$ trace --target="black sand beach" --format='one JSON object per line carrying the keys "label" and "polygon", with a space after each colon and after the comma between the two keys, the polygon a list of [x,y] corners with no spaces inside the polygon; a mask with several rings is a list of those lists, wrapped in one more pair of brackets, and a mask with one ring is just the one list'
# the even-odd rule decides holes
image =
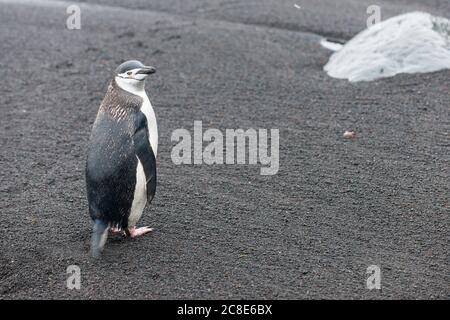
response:
{"label": "black sand beach", "polygon": [[[331,53],[318,43],[323,36],[347,41],[366,26],[368,1],[274,1],[194,1],[168,0],[126,2],[99,0],[81,4],[81,30],[66,30],[66,7],[73,3],[57,1],[0,1],[0,64],[2,75],[0,90],[0,213],[0,299],[114,299],[118,298],[173,299],[338,299],[449,299],[449,233],[450,71],[399,76],[372,82],[351,83],[329,77],[322,69]],[[127,59],[138,59],[158,69],[147,81],[146,88],[159,122],[158,183],[156,196],[138,224],[154,227],[153,234],[132,240],[116,236],[109,237],[102,260],[94,261],[89,255],[91,224],[87,207],[84,172],[87,146],[95,115],[116,66]],[[171,132],[182,127],[192,132],[195,120],[202,121],[203,129],[278,128],[280,135],[280,165],[277,175],[261,176],[259,165],[175,165],[171,159]],[[379,1],[383,19],[405,12],[419,10],[450,18],[450,2],[442,0],[412,1]],[[366,289],[367,266],[378,265],[382,271],[382,290]],[[82,273],[80,290],[66,289],[66,267],[78,264]],[[356,139],[343,139],[344,130],[356,131]]]}

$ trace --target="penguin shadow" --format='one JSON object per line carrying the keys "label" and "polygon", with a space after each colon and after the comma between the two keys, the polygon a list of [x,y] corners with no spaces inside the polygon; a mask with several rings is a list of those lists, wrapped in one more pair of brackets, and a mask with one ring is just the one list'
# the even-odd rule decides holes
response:
{"label": "penguin shadow", "polygon": [[114,244],[123,243],[130,239],[130,237],[128,237],[123,233],[109,233],[107,241],[110,244]]}

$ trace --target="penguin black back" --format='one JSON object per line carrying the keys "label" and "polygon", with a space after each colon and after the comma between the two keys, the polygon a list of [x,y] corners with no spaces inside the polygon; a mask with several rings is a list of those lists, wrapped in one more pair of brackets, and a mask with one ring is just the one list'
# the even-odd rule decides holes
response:
{"label": "penguin black back", "polygon": [[[87,188],[90,216],[94,221],[98,219],[109,222],[111,226],[127,227],[127,210],[129,210],[129,201],[134,190],[135,178],[133,174],[137,163],[132,143],[134,128],[135,113],[139,112],[140,97],[128,95],[113,81],[109,87],[108,92],[101,105],[95,122],[92,131],[88,154],[86,173]],[[126,104],[126,108],[118,107]]]}

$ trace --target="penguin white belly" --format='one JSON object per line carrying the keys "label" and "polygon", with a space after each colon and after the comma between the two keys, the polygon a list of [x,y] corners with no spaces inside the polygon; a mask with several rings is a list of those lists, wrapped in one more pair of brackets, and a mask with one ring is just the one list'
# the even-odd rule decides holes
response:
{"label": "penguin white belly", "polygon": [[149,132],[149,136],[150,144],[154,153],[156,159],[157,154],[158,142],[158,135],[156,118],[155,113],[151,104],[146,94],[145,93],[142,97],[143,99],[143,103],[141,107],[141,112],[143,112],[147,119],[148,128]]}
{"label": "penguin white belly", "polygon": [[134,227],[141,217],[147,201],[146,179],[143,167],[141,163],[138,158],[138,162],[136,170],[136,182],[133,200],[128,220],[128,227]]}

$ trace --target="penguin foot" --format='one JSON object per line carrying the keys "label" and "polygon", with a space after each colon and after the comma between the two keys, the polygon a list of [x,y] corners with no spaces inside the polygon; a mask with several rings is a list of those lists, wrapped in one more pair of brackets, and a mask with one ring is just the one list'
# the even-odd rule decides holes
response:
{"label": "penguin foot", "polygon": [[120,228],[114,227],[115,228],[110,228],[109,231],[111,234],[120,234],[124,237],[128,236],[127,235],[126,231],[124,231],[124,230]]}
{"label": "penguin foot", "polygon": [[132,237],[133,238],[143,235],[152,231],[153,231],[153,228],[145,227],[135,228],[137,227],[130,227],[126,229],[126,233]]}
{"label": "penguin foot", "polygon": [[108,230],[112,233],[118,233],[122,232],[122,229],[115,227],[111,228]]}

